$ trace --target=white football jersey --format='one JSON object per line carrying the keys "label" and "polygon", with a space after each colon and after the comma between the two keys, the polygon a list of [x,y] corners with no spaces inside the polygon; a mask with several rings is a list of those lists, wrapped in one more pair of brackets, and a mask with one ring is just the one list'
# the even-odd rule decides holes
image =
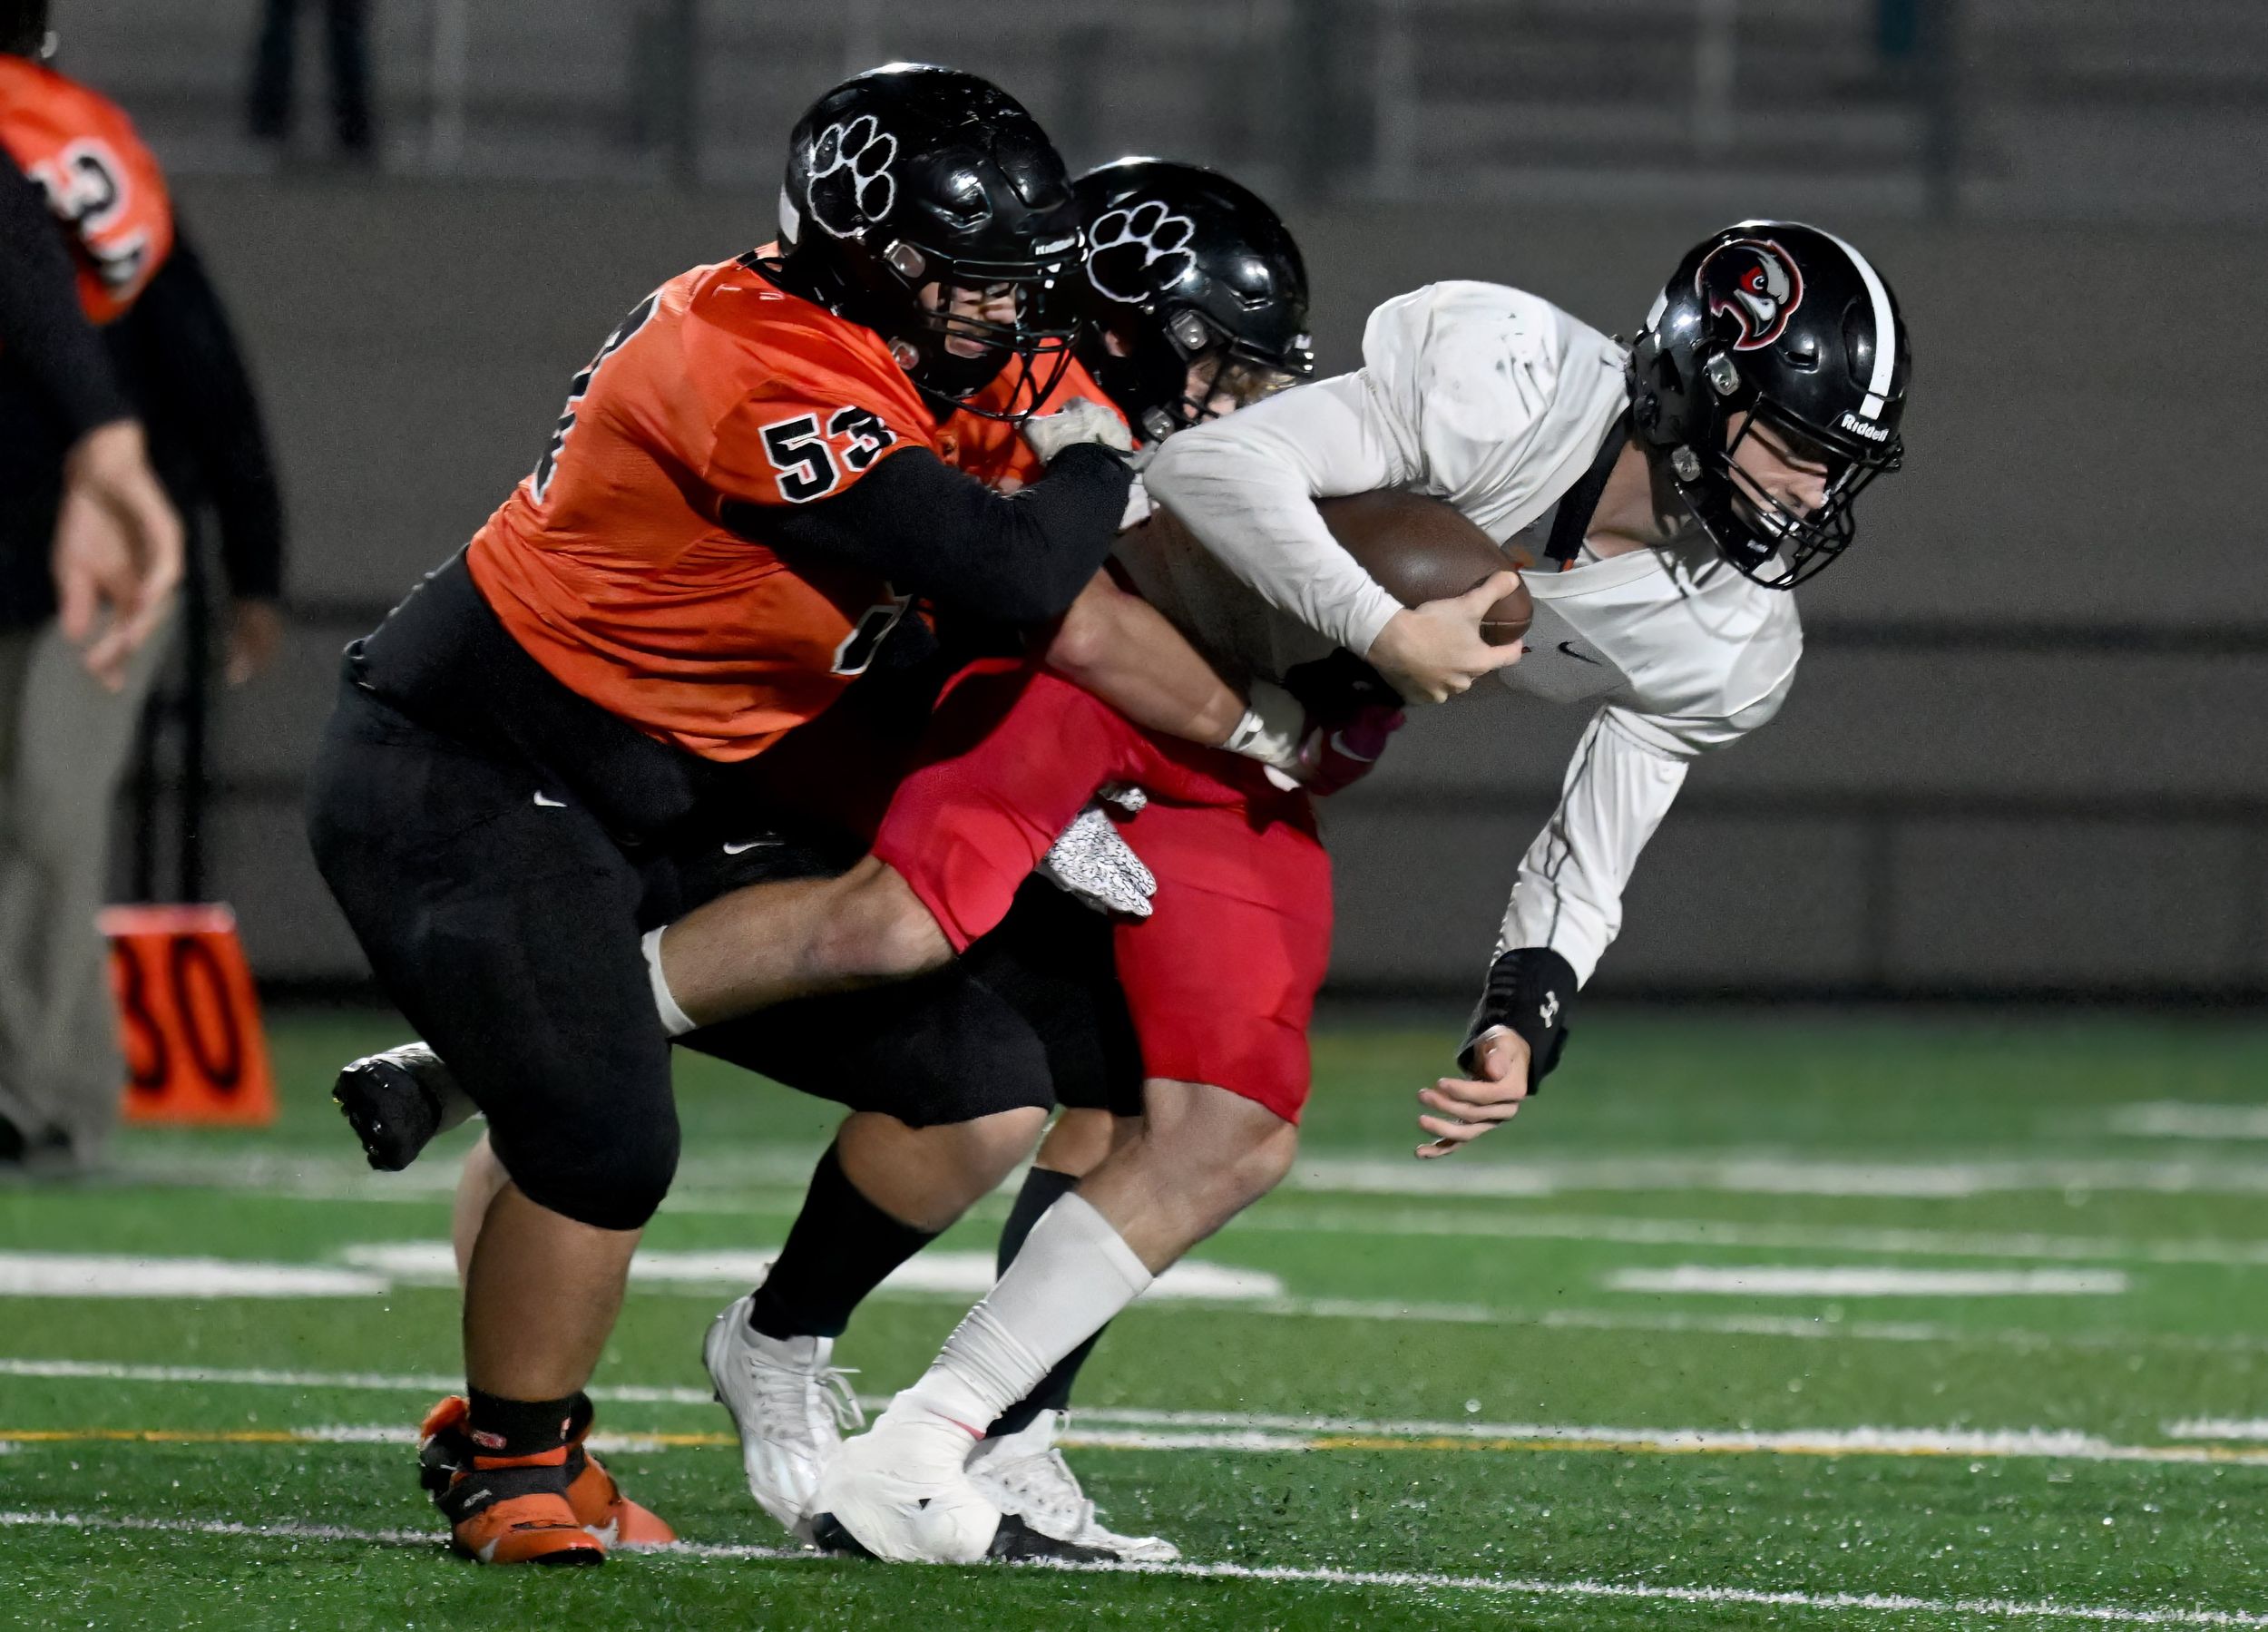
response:
{"label": "white football jersey", "polygon": [[[1119,554],[1139,589],[1230,673],[1267,678],[1341,644],[1364,653],[1399,606],[1330,535],[1313,505],[1316,498],[1398,486],[1447,500],[1499,542],[1540,550],[1559,498],[1586,473],[1628,404],[1623,352],[1608,337],[1533,295],[1493,284],[1438,283],[1382,305],[1367,323],[1361,370],[1292,390],[1164,443],[1145,474],[1149,494],[1180,519],[1201,550],[1130,534]],[[1537,611],[1526,657],[1499,676],[1516,693],[1598,709],[1567,771],[1559,810],[1523,858],[1499,947],[1552,946],[1586,979],[1620,926],[1621,897],[1639,853],[1674,798],[1691,757],[1764,724],[1784,699],[1802,646],[1794,599],[1742,577],[1697,533],[1671,544],[1526,574]]]}

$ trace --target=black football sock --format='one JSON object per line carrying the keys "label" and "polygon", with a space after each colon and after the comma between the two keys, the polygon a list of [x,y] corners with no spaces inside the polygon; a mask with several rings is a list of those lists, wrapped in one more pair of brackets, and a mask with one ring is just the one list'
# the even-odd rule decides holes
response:
{"label": "black football sock", "polygon": [[816,1168],[804,1204],[764,1284],[756,1290],[747,1322],[754,1331],[775,1339],[840,1335],[859,1303],[891,1273],[936,1237],[889,1216],[856,1189],[843,1170],[836,1148],[831,1145]]}
{"label": "black football sock", "polygon": [[[1041,1217],[1059,1198],[1076,1190],[1080,1178],[1036,1166],[1029,1169],[1002,1231],[998,1256],[998,1269],[1004,1273]],[[1107,1324],[1066,1355],[1025,1399],[1010,1407],[989,1428],[987,1438],[1014,1433],[1030,1425],[1042,1411],[1066,1411],[1079,1371],[1107,1328]]]}
{"label": "black football sock", "polygon": [[533,1402],[507,1399],[468,1388],[469,1410],[466,1424],[476,1459],[513,1459],[537,1456],[563,1449],[580,1396]]}

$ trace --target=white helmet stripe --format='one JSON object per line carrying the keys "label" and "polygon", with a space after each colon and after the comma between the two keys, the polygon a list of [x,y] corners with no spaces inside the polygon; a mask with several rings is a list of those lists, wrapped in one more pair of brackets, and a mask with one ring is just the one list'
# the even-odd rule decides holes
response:
{"label": "white helmet stripe", "polygon": [[1861,276],[1872,301],[1874,327],[1874,364],[1866,396],[1858,413],[1864,418],[1878,419],[1886,405],[1886,394],[1896,366],[1897,343],[1894,317],[1887,288],[1865,257],[1853,246],[1832,233],[1823,233],[1847,254]]}

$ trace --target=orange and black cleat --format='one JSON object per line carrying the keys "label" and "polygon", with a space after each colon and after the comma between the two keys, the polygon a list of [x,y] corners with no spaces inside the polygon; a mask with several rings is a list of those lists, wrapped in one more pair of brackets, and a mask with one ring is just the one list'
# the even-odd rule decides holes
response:
{"label": "orange and black cleat", "polygon": [[483,1564],[595,1565],[605,1562],[607,1546],[582,1524],[567,1499],[564,1448],[535,1457],[511,1459],[478,1457],[472,1467],[460,1471],[434,1500],[452,1528],[452,1545],[458,1552]]}
{"label": "orange and black cleat", "polygon": [[660,1517],[625,1495],[611,1476],[584,1445],[593,1417],[586,1401],[581,1402],[572,1420],[567,1449],[568,1500],[578,1519],[592,1535],[608,1546],[633,1550],[670,1546],[677,1539],[673,1529]]}
{"label": "orange and black cleat", "polygon": [[[562,1468],[567,1501],[575,1520],[601,1547],[636,1549],[666,1546],[676,1540],[675,1531],[660,1517],[625,1495],[609,1472],[584,1445],[593,1420],[587,1402],[582,1402],[571,1420]],[[469,1407],[464,1397],[452,1395],[442,1400],[429,1412],[421,1430],[421,1481],[438,1503],[461,1473],[474,1465],[475,1451],[465,1428]]]}
{"label": "orange and black cleat", "polygon": [[420,1481],[451,1526],[454,1549],[483,1564],[597,1565],[605,1561],[606,1542],[585,1527],[569,1500],[569,1446],[532,1456],[507,1458],[476,1455],[464,1427],[468,1405],[462,1396],[449,1396],[430,1411],[420,1432]]}

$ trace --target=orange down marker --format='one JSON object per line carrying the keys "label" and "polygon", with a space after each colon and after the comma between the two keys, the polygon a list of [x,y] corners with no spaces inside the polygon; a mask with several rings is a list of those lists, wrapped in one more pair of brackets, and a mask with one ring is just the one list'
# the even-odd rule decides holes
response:
{"label": "orange down marker", "polygon": [[110,942],[112,975],[128,1074],[123,1112],[130,1121],[254,1125],[272,1124],[276,1110],[271,1071],[255,992],[230,907],[208,905],[113,905],[98,914],[98,926]]}

